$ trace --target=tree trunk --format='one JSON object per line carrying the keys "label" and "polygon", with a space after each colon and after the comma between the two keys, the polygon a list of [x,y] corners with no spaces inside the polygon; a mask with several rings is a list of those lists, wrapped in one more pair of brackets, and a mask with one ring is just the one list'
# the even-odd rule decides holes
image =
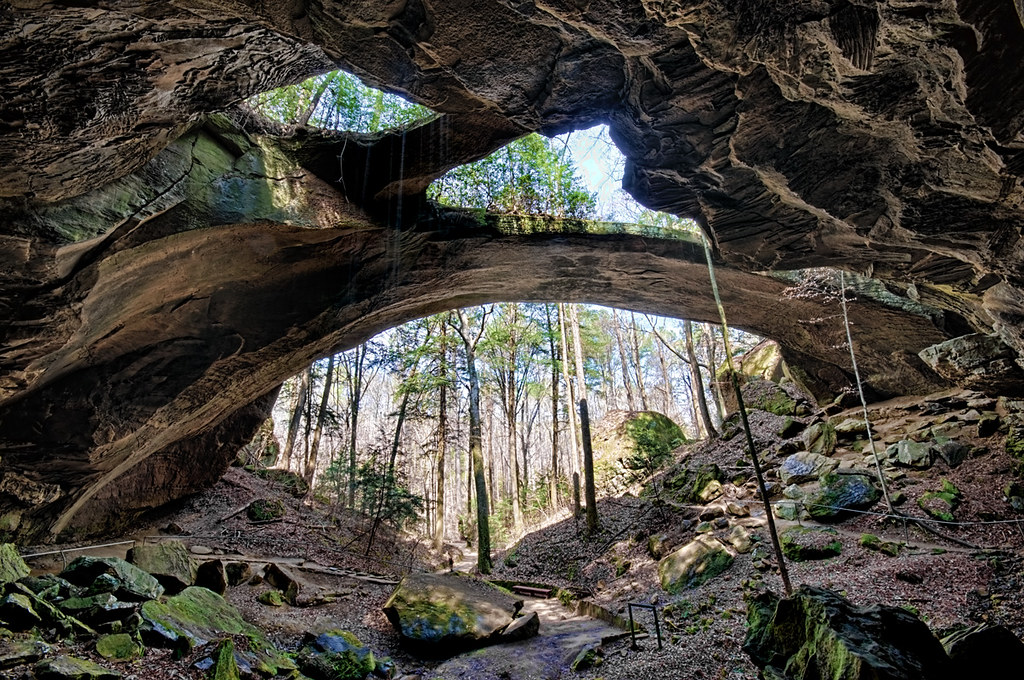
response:
{"label": "tree trunk", "polygon": [[317,414],[316,425],[309,453],[305,462],[305,479],[308,489],[307,493],[312,493],[319,449],[324,423],[329,408],[330,392],[333,379],[335,360],[333,353],[329,358],[324,383],[323,391]]}
{"label": "tree trunk", "polygon": [[311,378],[312,365],[307,370],[302,373],[297,393],[296,402],[289,425],[285,446],[283,451],[284,467],[287,470],[291,468],[292,456],[295,443],[302,417],[306,407]]}
{"label": "tree trunk", "polygon": [[549,348],[551,359],[551,418],[552,422],[551,449],[551,466],[549,494],[549,501],[552,511],[558,508],[558,460],[559,416],[558,412],[559,384],[558,366],[559,360],[551,315],[551,305],[546,303],[545,307]]}
{"label": "tree trunk", "polygon": [[711,437],[717,437],[717,432],[713,424],[707,403],[702,376],[694,347],[692,325],[689,320],[684,320],[683,324],[684,328],[685,343],[692,379],[705,432]]}
{"label": "tree trunk", "polygon": [[[577,440],[578,432],[575,405],[575,395],[573,385],[569,373],[569,356],[565,317],[566,313],[564,304],[558,303],[561,348],[563,357],[562,370],[567,392],[567,400],[571,406],[567,409],[569,418],[569,436],[571,444],[571,453],[569,471],[572,478],[578,480],[579,462],[579,452]],[[573,496],[573,509],[575,517],[579,517],[581,513],[580,497],[578,491],[578,483],[575,484],[576,491]]]}
{"label": "tree trunk", "polygon": [[640,396],[642,410],[646,411],[650,409],[643,374],[643,366],[635,316],[631,311],[631,338],[637,384]]}
{"label": "tree trunk", "polygon": [[628,362],[623,339],[617,310],[613,309],[613,322],[619,355],[621,363],[621,368],[623,383],[627,398],[627,403],[629,411],[635,411],[636,407],[628,370]]}
{"label": "tree trunk", "polygon": [[[727,410],[720,382],[717,378],[716,371],[718,362],[714,337],[714,328],[709,326],[704,334],[705,344],[705,348],[709,373],[716,399],[716,405],[720,422],[724,422]],[[728,365],[731,369],[731,360]]]}
{"label": "tree trunk", "polygon": [[573,305],[570,309],[570,318],[576,352],[575,356],[579,391],[579,403],[584,475],[584,494],[586,506],[586,518],[588,531],[593,534],[598,528],[598,517],[596,505],[596,492],[594,470],[586,392],[582,347],[579,321],[577,308]]}
{"label": "tree trunk", "polygon": [[435,521],[433,536],[433,548],[438,551],[443,547],[444,535],[445,505],[445,477],[447,434],[447,395],[448,387],[447,348],[447,325],[442,324],[441,333],[439,372],[440,376],[440,382],[438,412],[438,424]]}
{"label": "tree trunk", "polygon": [[355,500],[357,463],[357,454],[356,450],[358,419],[362,393],[362,375],[363,361],[365,354],[365,344],[355,348],[355,355],[352,369],[349,373],[350,387],[350,430],[349,453],[348,488],[347,503],[350,510],[355,508]]}
{"label": "tree trunk", "polygon": [[460,325],[459,331],[464,343],[469,383],[469,409],[470,431],[469,436],[470,452],[473,466],[477,505],[477,515],[478,551],[477,568],[480,573],[489,574],[491,569],[488,495],[483,461],[480,404],[480,388],[475,361],[475,348],[480,336],[476,335],[476,340],[471,340],[468,320],[463,311],[459,310]]}
{"label": "tree trunk", "polygon": [[395,468],[402,430],[406,416],[410,393],[409,391],[404,391],[401,401],[390,454],[381,489],[379,491],[378,501],[367,543],[365,555],[369,555],[371,550],[375,535],[382,519],[382,515],[385,508],[387,499],[392,495],[395,485]]}

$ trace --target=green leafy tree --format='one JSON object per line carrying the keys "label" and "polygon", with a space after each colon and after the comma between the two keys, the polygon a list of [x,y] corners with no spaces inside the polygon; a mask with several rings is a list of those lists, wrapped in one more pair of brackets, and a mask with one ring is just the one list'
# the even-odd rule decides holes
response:
{"label": "green leafy tree", "polygon": [[557,150],[555,142],[534,133],[514,141],[482,160],[455,168],[431,185],[428,195],[442,204],[459,207],[477,208],[491,212],[578,218],[593,217],[596,207],[596,196],[586,190],[573,165]]}
{"label": "green leafy tree", "polygon": [[310,125],[327,129],[363,132],[376,132],[386,129],[405,127],[435,115],[428,108],[408,102],[400,97],[366,86],[355,76],[339,70],[316,76],[300,83],[258,94],[245,101],[251,109],[272,120],[289,125]]}

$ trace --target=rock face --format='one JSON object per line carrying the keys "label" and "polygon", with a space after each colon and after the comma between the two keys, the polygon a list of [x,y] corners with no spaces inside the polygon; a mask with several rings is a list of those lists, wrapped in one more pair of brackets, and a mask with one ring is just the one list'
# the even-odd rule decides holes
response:
{"label": "rock face", "polygon": [[836,594],[820,588],[801,586],[793,597],[782,600],[767,592],[754,599],[748,609],[748,633],[743,647],[753,662],[764,671],[765,677],[844,680],[860,680],[864,678],[884,678],[888,680],[944,680],[955,676],[949,674],[949,659],[938,640],[920,620],[903,609],[885,606],[856,607]]}
{"label": "rock face", "polygon": [[[146,3],[77,7],[26,0],[5,9],[0,25],[0,514],[14,522],[10,536],[42,539],[65,532],[88,534],[127,524],[138,513],[213,482],[266,414],[278,384],[320,355],[347,347],[390,325],[451,306],[504,299],[590,301],[700,320],[715,320],[699,246],[672,237],[567,221],[488,219],[435,209],[422,196],[430,180],[531,130],[551,134],[604,121],[627,158],[623,185],[646,206],[699,220],[720,259],[719,281],[733,323],[774,339],[794,375],[821,400],[850,382],[837,308],[834,267],[851,271],[851,323],[861,371],[876,396],[927,392],[966,375],[946,352],[929,368],[918,353],[955,337],[996,334],[1003,344],[984,364],[1013,372],[1024,348],[1021,222],[1024,28],[1015,3],[966,0],[916,10],[876,3],[694,3],[604,0],[588,3],[435,2],[406,4],[313,0],[294,12],[263,4],[182,1],[157,9]],[[232,107],[244,97],[338,66],[444,114],[405,133],[373,136],[273,128]]]}
{"label": "rock face", "polygon": [[196,581],[197,570],[199,565],[181,541],[163,541],[159,543],[137,545],[130,549],[127,556],[129,562],[152,575],[158,580],[168,594],[176,594]]}
{"label": "rock face", "polygon": [[634,482],[645,477],[662,465],[669,457],[671,451],[687,441],[681,428],[665,415],[651,411],[642,412],[614,411],[608,413],[594,429],[592,437],[596,480],[598,487],[610,493],[614,493],[625,489]]}
{"label": "rock face", "polygon": [[661,560],[657,568],[662,588],[671,593],[677,593],[682,590],[696,587],[726,570],[732,565],[734,558],[721,541],[714,537],[705,535],[699,537]]}
{"label": "rock face", "polygon": [[469,647],[477,647],[493,642],[512,623],[515,613],[522,607],[522,601],[491,585],[468,576],[454,572],[445,574],[408,574],[400,583],[384,607],[385,614],[406,643],[421,651],[436,655],[452,654]]}

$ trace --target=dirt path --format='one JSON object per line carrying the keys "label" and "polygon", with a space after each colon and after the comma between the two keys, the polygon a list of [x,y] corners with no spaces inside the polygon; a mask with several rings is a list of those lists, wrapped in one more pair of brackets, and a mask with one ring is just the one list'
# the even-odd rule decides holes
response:
{"label": "dirt path", "polygon": [[586,645],[598,643],[605,637],[619,635],[622,631],[602,621],[576,615],[555,599],[525,599],[523,612],[536,611],[541,621],[538,636],[520,642],[492,646],[455,657],[438,666],[426,677],[450,680],[554,680],[562,676],[576,656]]}

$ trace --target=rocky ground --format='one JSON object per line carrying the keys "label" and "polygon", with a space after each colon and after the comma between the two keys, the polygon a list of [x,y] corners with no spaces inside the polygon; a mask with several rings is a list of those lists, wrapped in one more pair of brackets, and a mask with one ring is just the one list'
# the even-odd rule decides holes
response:
{"label": "rocky ground", "polygon": [[[1005,624],[1019,637],[1024,636],[1024,535],[1020,490],[1011,483],[1018,469],[1019,404],[959,392],[874,404],[869,412],[873,435],[882,453],[890,497],[901,517],[886,517],[885,500],[828,491],[863,474],[875,485],[860,409],[815,411],[796,394],[767,386],[750,389],[753,435],[762,456],[778,528],[799,560],[786,559],[791,583],[833,588],[856,604],[887,603],[915,612],[939,635],[981,621]],[[671,466],[624,494],[599,501],[601,531],[588,536],[582,521],[567,517],[529,535],[495,556],[495,578],[554,586],[571,607],[581,599],[597,605],[593,615],[628,617],[628,603],[657,605],[663,648],[649,636],[634,650],[627,638],[603,644],[597,666],[578,671],[584,677],[613,679],[657,677],[755,678],[757,670],[742,650],[748,598],[763,590],[783,591],[766,527],[765,511],[744,452],[744,435],[733,422],[719,440],[680,447]],[[407,572],[436,570],[447,556],[432,554],[424,543],[385,530],[366,555],[367,522],[346,512],[311,506],[288,494],[288,479],[263,479],[236,467],[212,489],[186,501],[128,538],[148,542],[179,538],[198,559],[249,560],[256,569],[273,560],[301,578],[308,606],[267,606],[256,598],[272,589],[265,582],[228,588],[226,598],[283,650],[295,650],[306,632],[328,627],[348,629],[377,652],[394,658],[398,676],[471,677],[452,666],[406,654],[381,609],[398,579]],[[714,577],[661,585],[658,569],[699,537],[729,556],[716,564]],[[206,675],[190,664],[211,652],[200,648],[181,661],[165,650],[149,649],[142,660],[117,666],[129,678],[198,680]],[[282,499],[283,517],[251,520],[244,509],[255,499]],[[51,555],[29,560],[37,571],[59,571],[65,558]],[[100,661],[90,643],[66,646],[62,651]],[[530,677],[527,664],[509,664],[507,677]],[[651,612],[635,609],[637,621],[653,634]],[[11,677],[30,677],[26,666],[8,671]],[[800,527],[829,532],[800,536]],[[114,546],[90,552],[124,551],[128,546]]]}

